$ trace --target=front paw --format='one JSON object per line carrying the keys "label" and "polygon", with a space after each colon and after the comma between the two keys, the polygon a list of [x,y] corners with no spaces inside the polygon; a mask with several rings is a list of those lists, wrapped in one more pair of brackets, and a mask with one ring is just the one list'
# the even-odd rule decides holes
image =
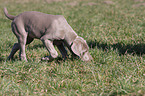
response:
{"label": "front paw", "polygon": [[41,61],[52,61],[54,59],[50,57],[52,56],[45,56],[47,57],[43,57],[42,56]]}

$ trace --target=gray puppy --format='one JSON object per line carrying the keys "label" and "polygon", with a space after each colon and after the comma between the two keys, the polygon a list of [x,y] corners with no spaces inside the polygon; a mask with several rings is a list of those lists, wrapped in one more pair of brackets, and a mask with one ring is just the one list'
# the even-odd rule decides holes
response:
{"label": "gray puppy", "polygon": [[50,55],[46,57],[43,57],[42,60],[48,60],[48,61],[52,60],[58,56],[58,54],[53,45],[56,45],[62,55],[63,59],[67,58],[67,52],[64,46],[65,44],[71,53],[76,55],[80,57],[82,61],[89,61],[93,59],[91,55],[89,53],[89,48],[85,40],[81,37],[79,37],[67,22],[65,18],[61,15],[52,15],[34,11],[26,12],[22,13],[17,16],[15,16],[8,14],[8,12],[6,8],[4,8],[4,12],[6,17],[11,20],[13,20],[11,25],[13,33],[15,34],[18,40],[18,43],[15,43],[9,56],[8,59],[12,59],[15,53],[20,49],[20,53],[19,54],[20,60],[24,60],[27,61],[26,56],[25,50],[25,46],[26,44],[30,44],[34,39],[34,38],[39,39],[41,40],[48,51]]}

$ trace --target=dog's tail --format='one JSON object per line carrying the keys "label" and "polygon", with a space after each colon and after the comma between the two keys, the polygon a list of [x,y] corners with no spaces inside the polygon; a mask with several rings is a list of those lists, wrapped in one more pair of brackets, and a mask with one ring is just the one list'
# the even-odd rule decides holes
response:
{"label": "dog's tail", "polygon": [[15,16],[8,14],[7,8],[4,8],[4,13],[7,18],[11,20],[15,20],[13,19],[17,16]]}

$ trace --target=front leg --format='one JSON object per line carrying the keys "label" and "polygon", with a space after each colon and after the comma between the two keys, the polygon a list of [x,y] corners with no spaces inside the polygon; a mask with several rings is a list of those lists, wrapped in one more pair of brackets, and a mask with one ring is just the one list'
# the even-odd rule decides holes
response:
{"label": "front leg", "polygon": [[66,59],[68,57],[67,50],[65,48],[63,43],[59,44],[61,45],[57,45],[57,47],[62,55],[63,59]]}
{"label": "front leg", "polygon": [[50,55],[47,57],[40,58],[43,60],[47,60],[50,61],[57,57],[58,55],[58,54],[53,45],[53,42],[49,40],[45,39],[41,39],[41,40],[46,48]]}

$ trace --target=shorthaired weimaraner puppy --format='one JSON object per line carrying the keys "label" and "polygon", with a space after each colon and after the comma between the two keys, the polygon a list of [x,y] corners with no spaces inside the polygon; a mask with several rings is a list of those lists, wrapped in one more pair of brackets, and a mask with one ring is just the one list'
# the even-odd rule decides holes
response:
{"label": "shorthaired weimaraner puppy", "polygon": [[79,37],[67,22],[65,18],[61,15],[54,15],[46,14],[39,12],[34,11],[26,12],[22,13],[17,16],[15,16],[8,14],[8,12],[6,8],[4,8],[4,12],[6,17],[11,20],[13,20],[11,25],[13,33],[15,34],[18,40],[18,43],[15,43],[9,56],[8,55],[8,59],[12,59],[15,53],[20,49],[20,53],[19,54],[20,60],[24,60],[27,61],[26,56],[25,50],[25,46],[26,44],[30,44],[33,40],[34,38],[39,39],[41,40],[46,48],[50,54],[49,56],[41,58],[43,59],[41,60],[47,60],[49,61],[57,57],[58,55],[58,54],[53,45],[53,44],[57,46],[64,59],[67,58],[67,52],[64,46],[65,45],[67,46],[71,53],[76,55],[80,57],[82,61],[88,61],[92,60],[92,56],[89,53],[89,48],[85,40],[81,37]]}

